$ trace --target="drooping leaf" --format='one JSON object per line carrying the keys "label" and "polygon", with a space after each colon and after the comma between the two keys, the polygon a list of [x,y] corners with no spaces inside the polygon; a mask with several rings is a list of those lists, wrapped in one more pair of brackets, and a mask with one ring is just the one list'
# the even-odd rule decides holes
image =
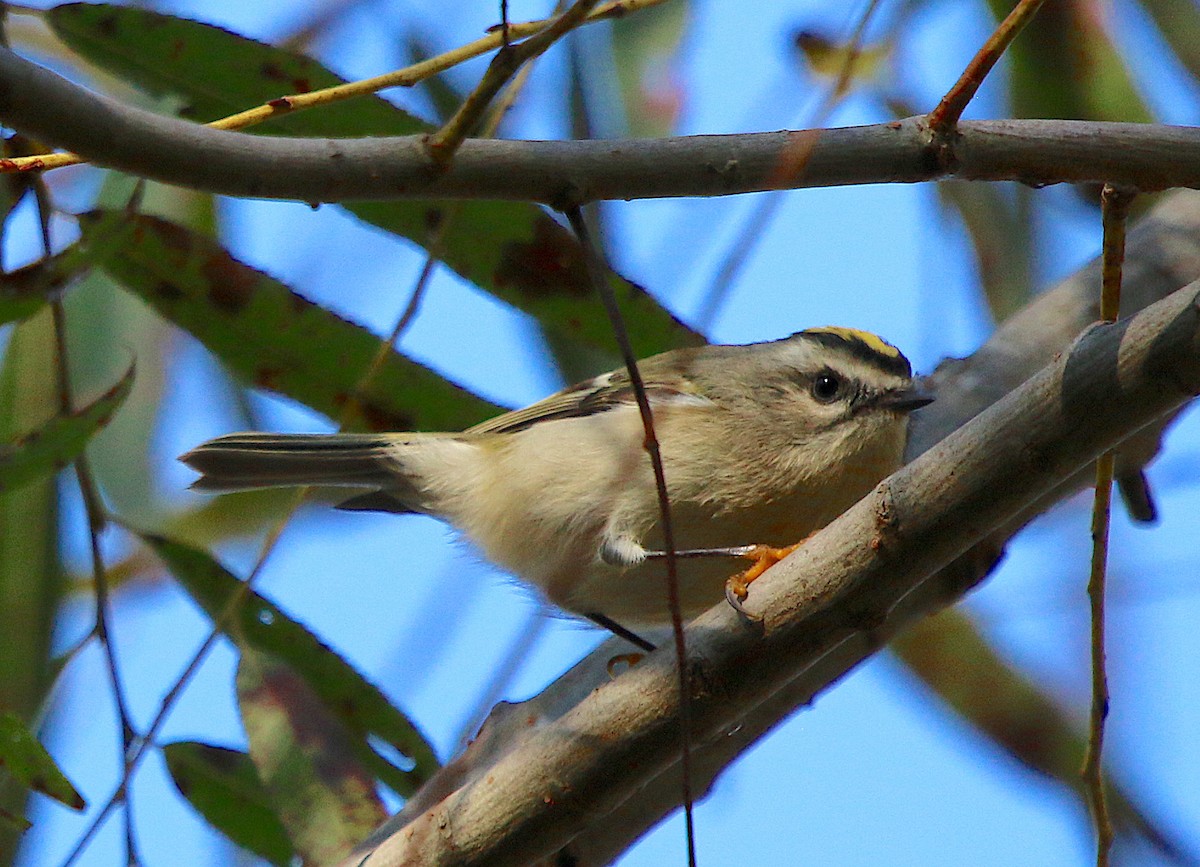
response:
{"label": "drooping leaf", "polygon": [[8,443],[0,442],[0,492],[11,491],[57,472],[81,454],[92,436],[105,426],[128,395],[132,387],[135,373],[135,366],[131,364],[124,376],[107,391],[93,402],[69,415],[55,416],[39,429],[24,434]]}
{"label": "drooping leaf", "polygon": [[0,768],[4,769],[23,786],[46,795],[77,811],[86,808],[85,801],[41,744],[15,713],[3,712],[0,716]]}
{"label": "drooping leaf", "polygon": [[268,794],[249,755],[240,751],[200,742],[180,742],[166,744],[162,749],[172,779],[179,791],[211,825],[235,843],[275,865],[288,865],[294,856],[294,850],[284,827],[275,812]]}
{"label": "drooping leaf", "polygon": [[1194,0],[1140,0],[1140,6],[1150,14],[1167,44],[1177,59],[1191,74],[1194,79],[1200,81],[1200,42],[1195,35],[1200,32],[1200,8]]}
{"label": "drooping leaf", "polygon": [[367,330],[307,300],[275,279],[234,259],[213,240],[158,218],[112,212],[93,212],[81,221],[83,245],[95,245],[95,259],[111,276],[170,321],[193,334],[232,369],[256,385],[288,395],[350,426],[381,430],[459,430],[497,413],[500,409],[396,352],[389,349],[363,389],[358,388],[380,349],[380,339]]}
{"label": "drooping leaf", "polygon": [[364,770],[351,746],[352,739],[342,723],[291,668],[254,649],[243,646],[237,677],[238,699],[252,759],[279,818],[305,864],[335,864],[386,818],[387,812],[376,794],[372,777]]}
{"label": "drooping leaf", "polygon": [[[1083,800],[1085,796],[1080,773],[1086,749],[1086,737],[1036,686],[1001,660],[967,616],[956,610],[946,610],[934,617],[923,620],[893,640],[891,646],[906,666],[955,712],[1021,764],[1062,784]],[[1136,833],[1175,861],[1182,851],[1165,827],[1155,823],[1127,791],[1110,780],[1108,797],[1111,814],[1118,830]]]}
{"label": "drooping leaf", "polygon": [[44,306],[50,294],[62,285],[62,274],[48,261],[42,260],[0,275],[0,325],[28,318]]}
{"label": "drooping leaf", "polygon": [[[45,20],[62,41],[87,60],[154,96],[182,99],[179,116],[202,122],[215,120],[283,96],[328,88],[345,82],[318,62],[302,54],[265,44],[219,27],[146,9],[102,3],[67,3],[46,11]],[[277,116],[253,130],[278,135],[327,136],[402,135],[424,131],[427,125],[378,96],[365,96],[324,106],[319,110]]]}
{"label": "drooping leaf", "polygon": [[[436,254],[454,271],[509,304],[533,316],[542,326],[611,354],[607,367],[617,355],[604,312],[590,288],[577,240],[538,205],[509,202],[456,202],[428,200],[345,204],[347,209],[366,221],[427,248],[440,233]],[[287,93],[326,87],[343,82],[311,59],[204,24],[146,10],[99,4],[69,4],[51,9],[47,19],[60,37],[91,61],[158,96],[172,95],[183,101],[189,117],[211,119],[262,104]],[[431,128],[378,97],[369,96],[288,114],[252,130],[310,136],[400,135],[427,132]],[[682,345],[697,345],[704,342],[637,285],[613,272],[609,278],[624,309],[635,354],[644,356]]]}
{"label": "drooping leaf", "polygon": [[619,17],[612,22],[611,39],[613,63],[625,115],[628,134],[634,137],[659,137],[669,135],[674,130],[684,102],[682,77],[674,68],[691,10],[688,2],[672,2],[641,10],[638,14]]}
{"label": "drooping leaf", "polygon": [[[1103,24],[1107,16],[1103,4],[1097,0],[1061,0],[1045,4],[1009,48],[1006,55],[1010,64],[1010,101],[1013,116],[1024,118],[1053,118],[1140,122],[1151,122],[1154,118],[1137,88],[1121,55]],[[1013,8],[1010,0],[988,0],[997,21],[1001,19]]]}
{"label": "drooping leaf", "polygon": [[[292,668],[353,737],[353,748],[358,759],[397,793],[407,797],[439,766],[435,754],[413,723],[373,684],[302,625],[254,591],[247,591],[223,630],[241,647],[265,651]],[[206,553],[158,535],[142,534],[142,538],[156,551],[180,583],[214,621],[224,613],[236,594],[244,592],[243,584]],[[378,754],[368,741],[371,736],[379,738],[408,758],[412,769],[400,770]]]}
{"label": "drooping leaf", "polygon": [[[57,479],[46,477],[15,492],[0,493],[0,707],[31,720],[43,704],[56,672],[51,660],[51,641],[64,582],[58,533],[59,517]],[[7,439],[45,423],[56,411],[57,386],[52,355],[54,334],[48,309],[12,327],[0,370],[0,439]],[[13,785],[0,785],[0,809],[15,817],[23,812],[27,791]],[[0,863],[14,863],[16,836],[0,828]]]}
{"label": "drooping leaf", "polygon": [[1024,189],[1005,190],[1001,185],[946,180],[935,185],[944,208],[954,210],[962,220],[973,249],[982,287],[995,321],[1001,322],[1031,299],[1033,286],[1033,245],[1030,237],[1031,223],[1021,206],[1026,197]]}

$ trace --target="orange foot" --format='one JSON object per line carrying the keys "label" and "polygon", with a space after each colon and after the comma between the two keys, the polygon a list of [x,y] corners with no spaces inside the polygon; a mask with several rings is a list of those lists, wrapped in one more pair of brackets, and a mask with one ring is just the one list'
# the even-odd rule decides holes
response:
{"label": "orange foot", "polygon": [[754,561],[751,567],[727,579],[725,587],[725,595],[728,602],[739,614],[752,620],[760,619],[746,610],[742,603],[748,597],[748,586],[770,568],[796,550],[804,543],[802,541],[793,545],[781,548],[759,545],[751,546],[741,555]]}

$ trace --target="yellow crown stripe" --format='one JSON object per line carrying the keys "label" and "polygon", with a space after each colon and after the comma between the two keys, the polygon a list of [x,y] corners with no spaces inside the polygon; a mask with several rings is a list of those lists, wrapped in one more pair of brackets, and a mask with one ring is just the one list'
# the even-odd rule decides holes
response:
{"label": "yellow crown stripe", "polygon": [[901,356],[899,349],[887,342],[876,334],[852,328],[836,326],[825,326],[806,329],[804,333],[821,334],[832,334],[848,342],[859,342],[875,353],[891,358],[896,358]]}

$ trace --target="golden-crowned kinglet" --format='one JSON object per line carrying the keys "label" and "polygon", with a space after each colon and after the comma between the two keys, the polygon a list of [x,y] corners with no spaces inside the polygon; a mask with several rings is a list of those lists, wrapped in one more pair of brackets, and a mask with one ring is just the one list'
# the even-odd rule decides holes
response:
{"label": "golden-crowned kinglet", "polygon": [[[659,501],[631,382],[623,369],[603,375],[462,432],[305,435],[238,433],[204,443],[180,459],[203,474],[192,487],[212,491],[303,485],[329,485],[364,489],[339,508],[431,514],[460,529],[495,564],[538,587],[556,606],[581,615],[626,626],[655,625],[668,621]],[[908,412],[932,401],[913,384],[910,364],[901,352],[872,333],[832,327],[806,330],[777,341],[746,345],[716,345],[665,352],[639,363],[659,441],[672,512],[682,610],[689,618],[717,602],[738,554],[796,542],[828,523],[901,464]]]}

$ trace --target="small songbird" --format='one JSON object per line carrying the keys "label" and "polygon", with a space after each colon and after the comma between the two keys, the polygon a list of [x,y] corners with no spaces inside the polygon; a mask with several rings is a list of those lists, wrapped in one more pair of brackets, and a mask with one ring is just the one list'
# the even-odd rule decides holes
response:
{"label": "small songbird", "polygon": [[[659,499],[631,381],[623,368],[568,388],[526,408],[506,413],[463,432],[305,435],[238,433],[208,441],[180,458],[203,475],[192,487],[210,492],[308,484],[361,489],[339,508],[434,515],[457,528],[495,564],[539,589],[555,606],[611,627],[657,626],[669,621]],[[900,351],[872,333],[827,326],[806,330],[780,340],[748,345],[715,345],[664,352],[639,363],[660,447],[672,514],[683,615],[690,618],[719,601],[724,587],[735,606],[746,594],[745,585],[786,548],[830,522],[902,463],[908,413],[932,401],[913,381],[910,363]],[[738,556],[760,560],[758,566],[727,584]]]}

